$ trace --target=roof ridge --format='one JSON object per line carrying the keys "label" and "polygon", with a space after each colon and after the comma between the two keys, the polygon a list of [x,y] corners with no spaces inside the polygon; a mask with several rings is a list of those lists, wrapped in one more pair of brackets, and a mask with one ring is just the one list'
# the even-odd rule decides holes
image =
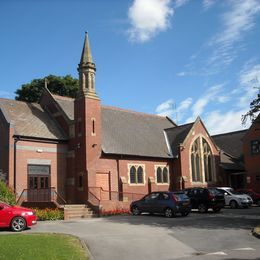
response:
{"label": "roof ridge", "polygon": [[112,106],[102,105],[101,108],[106,108],[114,110],[118,110],[119,111],[131,113],[140,115],[145,116],[155,117],[157,118],[166,119],[167,117],[168,116],[163,116],[152,114],[150,114],[142,112],[135,111],[128,109],[120,108]]}
{"label": "roof ridge", "polygon": [[213,135],[210,136],[212,137],[221,136],[225,135],[234,134],[241,132],[245,132],[249,129],[248,128],[243,130],[238,130],[230,132],[224,133]]}
{"label": "roof ridge", "polygon": [[175,129],[186,126],[191,125],[192,125],[196,122],[190,122],[192,123],[188,123],[181,125],[177,125],[169,128],[163,129],[166,130]]}

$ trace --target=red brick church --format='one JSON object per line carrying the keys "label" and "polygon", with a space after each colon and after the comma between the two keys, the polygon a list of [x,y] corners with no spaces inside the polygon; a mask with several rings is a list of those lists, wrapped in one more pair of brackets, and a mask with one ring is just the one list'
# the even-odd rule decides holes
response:
{"label": "red brick church", "polygon": [[[0,171],[1,175],[15,191],[20,202],[39,202],[54,201],[61,204],[87,204],[93,207],[114,208],[126,206],[131,201],[151,191],[164,190],[177,190],[192,186],[245,185],[250,182],[246,175],[245,167],[242,159],[243,153],[243,146],[242,139],[247,131],[240,131],[211,137],[199,116],[195,122],[179,126],[167,117],[146,114],[102,105],[95,86],[96,67],[93,61],[87,33],[78,69],[80,85],[78,96],[74,99],[52,94],[46,87],[39,103],[29,103],[6,99],[0,99]],[[255,175],[260,178],[259,167]],[[257,138],[259,143],[259,134]]]}

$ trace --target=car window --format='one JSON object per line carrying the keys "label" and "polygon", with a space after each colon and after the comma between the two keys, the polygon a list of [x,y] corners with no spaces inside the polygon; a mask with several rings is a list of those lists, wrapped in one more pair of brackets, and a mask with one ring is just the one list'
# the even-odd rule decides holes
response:
{"label": "car window", "polygon": [[161,193],[160,195],[160,199],[163,200],[168,200],[170,197],[168,193]]}
{"label": "car window", "polygon": [[145,200],[153,200],[158,198],[159,197],[159,193],[152,193],[148,195],[145,197]]}
{"label": "car window", "polygon": [[223,193],[219,190],[215,188],[209,188],[210,193],[213,195],[216,195],[225,194]]}
{"label": "car window", "polygon": [[188,200],[189,199],[187,195],[184,193],[174,193],[174,196],[178,198],[179,201]]}

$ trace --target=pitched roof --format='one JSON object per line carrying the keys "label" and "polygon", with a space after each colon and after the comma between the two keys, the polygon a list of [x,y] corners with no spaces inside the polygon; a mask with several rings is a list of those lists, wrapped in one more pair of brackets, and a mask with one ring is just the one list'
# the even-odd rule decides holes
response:
{"label": "pitched roof", "polygon": [[223,152],[221,152],[220,155],[220,165],[223,169],[227,170],[238,171],[244,171],[244,167],[243,163],[239,160],[230,156]]}
{"label": "pitched roof", "polygon": [[175,126],[167,117],[151,115],[110,107],[102,106],[102,148],[104,153],[142,156],[166,158],[170,158],[171,156],[168,149],[164,134],[164,129]]}
{"label": "pitched roof", "polygon": [[74,99],[72,98],[62,96],[51,94],[53,97],[70,120],[74,120]]}
{"label": "pitched roof", "polygon": [[242,131],[238,131],[222,134],[216,135],[212,136],[212,137],[216,144],[221,150],[230,155],[234,158],[241,159],[242,159],[243,155],[243,144],[242,139],[245,134],[247,130],[240,130]]}
{"label": "pitched roof", "polygon": [[66,136],[53,120],[42,108],[39,104],[33,103],[29,103],[13,100],[0,98],[0,107],[4,112],[4,113],[8,118],[14,125],[15,133],[17,135],[30,137],[51,139],[58,140],[66,140],[67,138]]}
{"label": "pitched roof", "polygon": [[173,156],[178,156],[179,146],[183,142],[191,129],[194,123],[190,123],[185,125],[177,126],[172,128],[166,129],[165,130],[172,153]]}

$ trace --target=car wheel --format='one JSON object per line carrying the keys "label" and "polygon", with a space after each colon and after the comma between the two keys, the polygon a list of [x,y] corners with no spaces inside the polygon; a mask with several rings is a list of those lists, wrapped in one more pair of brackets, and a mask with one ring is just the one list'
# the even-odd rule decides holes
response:
{"label": "car wheel", "polygon": [[216,212],[214,213],[220,212],[221,208],[213,208],[213,212]]}
{"label": "car wheel", "polygon": [[198,205],[198,211],[201,213],[206,213],[208,210],[207,206],[204,204],[202,203]]}
{"label": "car wheel", "polygon": [[186,212],[182,212],[181,215],[184,217],[189,215],[189,212],[187,210]]}
{"label": "car wheel", "polygon": [[230,207],[233,209],[237,208],[238,207],[238,203],[234,200],[233,199],[230,203]]}
{"label": "car wheel", "polygon": [[26,222],[24,218],[20,217],[17,217],[13,218],[13,219],[11,223],[11,227],[12,231],[17,232],[19,232],[25,229],[26,227]]}
{"label": "car wheel", "polygon": [[175,216],[175,212],[171,209],[170,208],[166,208],[164,213],[165,215],[165,217],[170,218],[174,217]]}
{"label": "car wheel", "polygon": [[136,206],[135,205],[132,209],[132,214],[135,216],[142,214],[141,213],[138,207]]}

